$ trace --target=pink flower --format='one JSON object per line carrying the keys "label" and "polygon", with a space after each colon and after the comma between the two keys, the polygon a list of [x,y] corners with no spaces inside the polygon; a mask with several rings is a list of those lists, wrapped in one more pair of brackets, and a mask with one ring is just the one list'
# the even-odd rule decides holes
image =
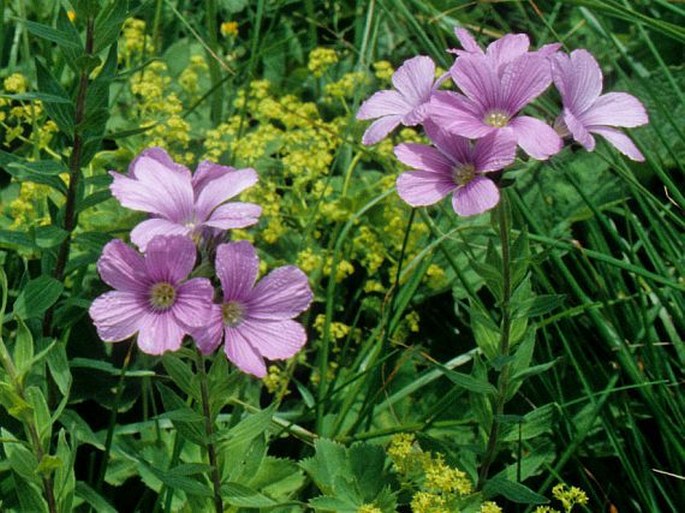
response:
{"label": "pink flower", "polygon": [[399,176],[397,182],[398,193],[403,200],[415,207],[434,204],[452,192],[452,207],[458,215],[468,216],[482,213],[496,206],[499,201],[499,191],[494,182],[487,177],[486,173],[502,169],[514,161],[516,150],[516,142],[509,133],[502,131],[490,133],[472,144],[468,139],[442,131],[431,123],[425,123],[426,132],[436,147],[419,144],[407,143],[398,145],[395,149],[395,154],[400,161],[414,169]]}
{"label": "pink flower", "polygon": [[216,271],[223,289],[223,302],[219,305],[213,304],[209,319],[202,328],[194,331],[193,336],[200,350],[205,354],[212,353],[224,340],[224,350],[228,358],[242,371],[261,378],[267,374],[264,359],[287,359],[296,354],[306,342],[306,333],[302,325],[292,319],[308,308],[313,298],[306,275],[295,266],[286,266],[275,269],[255,285],[259,266],[259,260],[252,245],[247,240],[218,245],[216,257]]}
{"label": "pink flower", "polygon": [[396,90],[386,90],[378,91],[361,105],[356,117],[361,120],[376,119],[365,132],[362,139],[363,144],[370,145],[377,143],[385,137],[400,124],[407,126],[413,126],[422,122],[425,117],[427,105],[434,88],[435,65],[429,57],[423,56],[417,56],[406,61],[396,70],[391,79]]}
{"label": "pink flower", "polygon": [[143,252],[153,236],[177,234],[198,238],[206,229],[221,229],[242,228],[257,223],[262,208],[252,203],[226,202],[257,182],[257,173],[251,168],[238,170],[206,161],[201,162],[193,176],[185,166],[175,163],[162,148],[150,148],[142,152],[130,165],[128,176],[111,171],[114,180],[110,187],[112,193],[123,206],[152,214],[152,218],[144,221],[134,228],[130,238]]}
{"label": "pink flower", "polygon": [[463,50],[455,49],[449,51],[459,56],[466,55],[478,55],[487,57],[499,72],[502,66],[525,54],[534,54],[544,57],[549,57],[556,53],[562,45],[559,43],[547,44],[542,46],[538,51],[529,52],[530,40],[526,34],[507,34],[488,45],[484,52],[469,31],[463,28],[455,27],[455,34],[462,46]]}
{"label": "pink flower", "polygon": [[209,313],[208,304],[212,301],[214,290],[209,280],[202,278],[185,279],[195,266],[196,248],[191,240],[182,236],[157,236],[147,244],[147,253],[143,256],[119,240],[110,241],[105,247],[97,265],[102,280],[116,290],[105,293],[94,300],[89,311],[101,339],[108,342],[122,341],[138,333],[137,342],[140,349],[146,353],[157,355],[180,348],[184,335],[189,334],[191,328],[204,324]]}
{"label": "pink flower", "polygon": [[561,95],[564,107],[563,112],[556,122],[559,131],[568,133],[589,151],[595,148],[595,140],[592,133],[601,135],[622,153],[635,161],[644,161],[644,157],[627,135],[613,127],[635,127],[648,123],[648,117],[645,108],[638,99],[628,93],[610,93],[601,95],[603,77],[598,63],[588,51],[581,49],[572,52],[570,56],[560,53],[556,55],[553,61],[553,76],[554,82]]}
{"label": "pink flower", "polygon": [[501,66],[498,70],[487,56],[473,54],[460,56],[450,71],[453,80],[464,94],[441,91],[432,94],[428,115],[431,121],[454,134],[473,139],[477,139],[498,131],[508,132],[528,155],[539,160],[544,160],[557,153],[562,148],[562,140],[550,126],[535,118],[518,114],[522,109],[545,91],[552,81],[550,65],[545,57],[534,53],[528,53],[519,56]]}

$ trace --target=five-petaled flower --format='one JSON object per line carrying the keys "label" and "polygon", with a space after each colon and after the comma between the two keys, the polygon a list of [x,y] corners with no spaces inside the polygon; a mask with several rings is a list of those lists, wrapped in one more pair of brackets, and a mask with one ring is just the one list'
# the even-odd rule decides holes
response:
{"label": "five-petaled flower", "polygon": [[394,150],[398,159],[415,170],[403,173],[397,178],[397,191],[401,198],[412,206],[422,206],[434,204],[452,192],[452,203],[454,211],[459,215],[468,216],[482,213],[494,207],[499,201],[499,191],[494,182],[487,177],[485,173],[499,170],[514,162],[516,150],[516,142],[511,135],[505,132],[493,132],[473,143],[467,139],[441,130],[432,123],[425,123],[425,129],[435,147],[419,144],[407,143],[398,145]]}
{"label": "five-petaled flower", "polygon": [[601,94],[603,77],[598,63],[588,51],[581,49],[572,52],[570,56],[560,53],[553,58],[553,74],[554,82],[562,98],[564,107],[562,115],[556,121],[557,129],[563,134],[569,134],[588,151],[594,150],[595,144],[593,133],[602,136],[621,152],[633,160],[644,161],[644,157],[629,137],[615,127],[635,127],[648,123],[648,116],[642,103],[630,94],[620,92]]}
{"label": "five-petaled flower", "polygon": [[292,319],[308,308],[312,300],[312,294],[306,275],[296,266],[283,266],[272,271],[256,284],[259,261],[253,246],[247,240],[218,245],[216,256],[216,272],[223,290],[222,304],[212,304],[212,309],[202,328],[194,331],[193,335],[199,349],[206,354],[213,352],[223,342],[226,355],[240,370],[261,378],[267,374],[264,359],[287,359],[297,353],[306,342],[306,333],[302,325]]}
{"label": "five-petaled flower", "polygon": [[147,253],[143,256],[117,238],[106,245],[97,265],[101,279],[116,290],[105,293],[94,300],[89,311],[101,339],[108,342],[122,341],[138,334],[137,343],[141,351],[156,355],[180,349],[184,337],[193,328],[203,324],[209,313],[209,305],[212,301],[214,290],[209,280],[205,278],[186,279],[194,267],[196,259],[196,247],[190,239],[184,236],[156,236],[147,245]]}
{"label": "five-petaled flower", "polygon": [[254,169],[248,168],[239,170],[205,161],[200,163],[194,175],[185,166],[175,163],[162,148],[151,148],[142,152],[130,165],[128,176],[114,172],[110,172],[114,179],[111,188],[112,193],[124,207],[152,214],[152,218],[140,223],[131,231],[131,239],[143,252],[153,236],[175,234],[189,236],[196,239],[206,231],[242,228],[255,224],[261,214],[261,207],[253,203],[226,202],[257,182],[257,175]]}

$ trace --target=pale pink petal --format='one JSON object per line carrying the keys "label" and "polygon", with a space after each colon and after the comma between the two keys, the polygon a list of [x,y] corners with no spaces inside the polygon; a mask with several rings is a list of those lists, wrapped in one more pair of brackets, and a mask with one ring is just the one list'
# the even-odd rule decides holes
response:
{"label": "pale pink petal", "polygon": [[402,173],[398,176],[396,184],[398,194],[405,202],[414,207],[431,205],[436,203],[442,199],[457,187],[450,175],[426,171],[414,171]]}
{"label": "pale pink petal", "polygon": [[[454,167],[454,163],[466,164],[471,162],[472,158],[470,144],[468,139],[450,132],[442,129],[432,121],[428,120],[424,125],[424,130],[431,141],[438,149],[441,153],[449,158],[450,169]],[[429,169],[424,167],[419,169]],[[437,168],[433,170],[439,171]]]}
{"label": "pale pink petal", "polygon": [[634,161],[643,162],[646,158],[635,145],[631,139],[621,131],[617,129],[608,127],[591,127],[590,131],[603,137],[619,151]]}
{"label": "pale pink petal", "polygon": [[571,134],[575,141],[582,145],[586,150],[593,151],[595,146],[595,142],[594,138],[582,123],[565,107],[563,114],[564,123],[566,127]]}
{"label": "pale pink petal", "polygon": [[549,58],[555,55],[559,51],[562,46],[562,43],[549,43],[551,44],[546,44],[541,47],[536,51],[534,53],[543,57]]}
{"label": "pale pink petal", "polygon": [[462,47],[466,52],[478,54],[483,54],[483,51],[480,47],[475,39],[469,31],[463,28],[455,27],[454,32]]}
{"label": "pale pink petal", "polygon": [[250,345],[262,356],[271,360],[278,359],[286,359],[295,355],[306,344],[307,336],[302,325],[292,320],[269,321],[248,319],[235,328],[245,339],[250,341]]}
{"label": "pale pink petal", "polygon": [[263,378],[266,374],[266,367],[263,358],[251,344],[251,342],[240,332],[240,325],[236,327],[225,326],[225,334],[224,349],[228,359],[232,362],[242,371],[253,375],[259,378]]}
{"label": "pale pink petal", "polygon": [[455,93],[439,91],[432,96],[430,103],[429,112],[430,120],[443,129],[458,135],[472,139],[476,139],[484,136],[497,129],[484,123],[483,118],[483,113],[478,106],[465,97]]}
{"label": "pale pink petal", "polygon": [[414,126],[423,122],[428,114],[429,104],[428,100],[415,108],[401,118],[401,124],[408,126]]}
{"label": "pale pink petal", "polygon": [[203,354],[209,354],[214,352],[221,344],[224,332],[224,328],[222,320],[221,309],[219,305],[213,304],[205,324],[206,325],[190,329],[190,334],[198,347]]}
{"label": "pale pink petal", "polygon": [[375,93],[368,99],[362,103],[357,113],[356,118],[360,120],[373,119],[390,115],[396,115],[400,116],[404,115],[412,110],[413,106],[396,91],[390,90],[383,90]]}
{"label": "pale pink petal", "polygon": [[225,173],[221,176],[207,182],[204,187],[196,198],[195,207],[195,211],[199,220],[205,220],[209,218],[212,211],[218,206],[228,200],[236,196],[246,189],[252,186],[257,182],[258,178],[256,171],[251,168],[246,168]]}
{"label": "pale pink petal", "polygon": [[245,303],[248,317],[254,319],[264,319],[273,320],[290,319],[295,317],[308,308],[313,298],[312,292],[306,275],[297,266],[284,266],[273,270],[256,284]]}
{"label": "pale pink petal", "polygon": [[502,107],[511,115],[515,114],[545,91],[551,82],[551,65],[546,58],[533,54],[524,54],[506,65],[502,73],[501,83],[502,91]]}
{"label": "pale pink petal", "polygon": [[251,203],[231,202],[219,206],[212,212],[210,216],[202,225],[224,230],[247,227],[257,223],[263,209],[258,205]]}
{"label": "pale pink petal", "polygon": [[513,131],[519,146],[531,157],[538,160],[544,160],[557,153],[562,149],[563,144],[562,140],[553,128],[538,119],[527,116],[519,116],[510,122],[509,126]]}
{"label": "pale pink petal", "polygon": [[407,101],[411,106],[416,107],[427,101],[431,93],[435,75],[435,65],[431,58],[426,56],[417,56],[405,61],[395,72],[392,77],[393,84],[397,90]]}
{"label": "pale pink petal", "polygon": [[602,85],[602,74],[598,63],[590,53],[583,49],[572,52],[570,58],[562,53],[558,53],[553,60],[553,77],[555,85],[561,94],[564,106],[577,116],[581,114],[595,102],[601,93]]}
{"label": "pale pink petal", "polygon": [[499,201],[499,191],[496,185],[490,180],[484,177],[476,177],[466,185],[457,189],[453,194],[452,203],[454,211],[461,216],[468,216],[480,214],[496,206]]}
{"label": "pale pink petal", "polygon": [[362,143],[367,146],[375,144],[383,139],[401,123],[401,116],[397,115],[390,115],[388,116],[382,117],[373,122],[367,129],[363,135],[362,139]]}
{"label": "pale pink petal", "polygon": [[476,141],[473,153],[473,162],[475,167],[478,172],[487,172],[500,170],[514,162],[516,153],[517,143],[515,138],[511,131],[505,130],[498,130]]}
{"label": "pale pink petal", "polygon": [[177,351],[181,346],[186,331],[178,325],[170,311],[154,313],[147,314],[145,320],[140,329],[137,341],[140,350],[148,354],[156,355],[160,355],[167,351]]}
{"label": "pale pink petal", "polygon": [[413,169],[431,171],[437,173],[443,173],[449,175],[454,166],[453,162],[437,149],[426,145],[414,143],[403,143],[394,147],[394,152],[399,161]]}
{"label": "pale pink petal", "polygon": [[130,163],[128,170],[128,176],[134,178],[136,174],[136,170],[139,165],[145,165],[146,159],[151,159],[155,160],[168,169],[177,172],[182,175],[189,174],[190,170],[186,167],[173,161],[167,151],[159,147],[152,147],[144,150]]}
{"label": "pale pink petal", "polygon": [[200,162],[192,176],[192,185],[196,199],[209,182],[221,177],[236,170],[231,166],[225,166],[217,164],[208,160],[205,160]]}
{"label": "pale pink petal", "polygon": [[252,244],[246,241],[240,241],[219,245],[216,254],[216,273],[221,283],[224,301],[241,300],[247,297],[255,283],[259,267],[259,260]]}
{"label": "pale pink petal", "polygon": [[639,100],[629,93],[610,93],[600,96],[588,110],[578,117],[581,122],[587,127],[602,126],[625,127],[635,127],[648,123],[648,117],[645,108]]}
{"label": "pale pink petal", "polygon": [[139,294],[116,291],[111,291],[103,294],[95,299],[89,309],[89,313],[101,339],[108,342],[116,342],[124,340],[134,335],[139,329],[143,321],[148,306]]}
{"label": "pale pink petal", "polygon": [[208,324],[210,318],[212,303],[214,295],[214,289],[209,280],[205,278],[193,278],[176,287],[176,300],[170,310],[180,325],[187,329],[204,326]]}
{"label": "pale pink petal", "polygon": [[496,68],[487,57],[476,55],[467,55],[459,58],[451,68],[450,73],[453,81],[466,96],[473,102],[478,105],[481,111],[486,112],[491,109],[500,107],[502,95],[502,89]]}
{"label": "pale pink petal", "polygon": [[192,240],[183,236],[176,235],[167,237],[163,236],[154,237],[146,246],[145,265],[149,276],[155,282],[166,282],[174,285],[188,276],[194,267],[196,259],[196,248]]}
{"label": "pale pink petal", "polygon": [[143,290],[150,281],[145,270],[143,258],[140,254],[119,239],[115,239],[107,243],[104,248],[101,256],[97,263],[97,269],[103,281],[112,287],[124,291],[134,291],[139,292]]}
{"label": "pale pink petal", "polygon": [[490,44],[486,50],[486,56],[494,61],[497,67],[512,61],[518,57],[525,54],[528,50],[530,43],[528,36],[525,34],[506,34],[506,35]]}
{"label": "pale pink petal", "polygon": [[162,236],[175,235],[190,236],[192,229],[193,228],[164,219],[158,218],[152,218],[138,224],[131,232],[131,241],[143,252],[145,252],[147,245],[152,238],[156,236]]}

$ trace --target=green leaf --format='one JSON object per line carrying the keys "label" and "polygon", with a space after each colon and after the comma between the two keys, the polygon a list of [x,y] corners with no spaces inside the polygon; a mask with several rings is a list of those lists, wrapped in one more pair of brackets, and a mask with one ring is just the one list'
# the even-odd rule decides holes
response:
{"label": "green leaf", "polygon": [[434,363],[435,366],[451,381],[457,386],[476,393],[495,395],[497,390],[492,384],[469,375],[452,370],[440,364]]}
{"label": "green leaf", "polygon": [[233,506],[248,508],[267,508],[279,505],[279,503],[255,490],[241,484],[233,482],[223,483],[221,488],[223,499]]}
{"label": "green leaf", "polygon": [[49,440],[52,434],[52,421],[49,408],[45,397],[41,389],[35,386],[30,386],[25,391],[25,397],[33,410],[34,416],[34,424],[37,429],[41,442],[45,443]]}
{"label": "green leaf", "polygon": [[551,294],[549,295],[539,295],[522,300],[515,303],[514,315],[518,317],[525,316],[531,317],[544,315],[563,305],[566,299],[566,295],[561,295]]}
{"label": "green leaf", "polygon": [[267,408],[256,413],[250,414],[233,427],[226,431],[222,431],[218,438],[222,441],[222,449],[228,453],[252,441],[266,431],[270,425],[271,420],[277,405],[274,403]]}
{"label": "green leaf", "polygon": [[[77,357],[70,360],[70,368],[85,368],[100,371],[115,376],[121,376],[121,369],[113,366],[111,363],[100,360]],[[126,370],[126,377],[153,377],[157,375],[153,370]]]}
{"label": "green leaf", "polygon": [[193,478],[183,473],[183,468],[180,472],[173,468],[167,471],[164,471],[151,466],[141,460],[140,463],[156,477],[167,486],[173,489],[178,489],[188,494],[203,497],[212,497],[213,493],[209,486],[201,478]]}
{"label": "green leaf", "polygon": [[[55,122],[61,130],[72,138],[74,134],[74,124],[75,110],[71,100],[68,104],[48,102],[44,102],[44,107],[47,113]],[[63,98],[69,98],[69,96],[64,90],[57,80],[53,77],[48,68],[41,63],[39,59],[35,60],[38,87],[39,92],[54,95]]]}
{"label": "green leaf", "polygon": [[99,440],[90,427],[88,423],[84,420],[75,412],[66,408],[59,417],[59,421],[70,434],[74,438],[81,442],[87,443],[99,449],[104,451],[104,444]]}
{"label": "green leaf", "polygon": [[38,465],[35,455],[21,442],[14,437],[10,432],[3,428],[0,431],[3,441],[3,446],[4,452],[13,471],[23,478],[30,482],[37,483],[41,482],[35,471]]}
{"label": "green leaf", "polygon": [[470,309],[470,317],[471,325],[476,343],[486,357],[491,360],[497,357],[499,350],[499,346],[500,332],[499,328],[489,316],[481,310],[477,303],[472,302]]}
{"label": "green leaf", "polygon": [[77,46],[76,48],[67,46],[59,47],[64,55],[67,65],[71,67],[71,69],[78,73],[78,69],[75,64],[79,58],[85,51],[80,35],[69,18],[64,7],[60,7],[57,15],[56,24],[56,29],[72,40]]}
{"label": "green leaf", "polygon": [[549,502],[547,498],[538,494],[523,484],[511,481],[503,477],[495,477],[486,483],[483,489],[484,495],[488,498],[499,496],[503,496],[513,502],[524,504],[545,504]]}
{"label": "green leaf", "polygon": [[11,230],[0,230],[0,246],[13,248],[19,247],[34,248],[34,238],[25,232]]}
{"label": "green leaf", "polygon": [[65,97],[39,92],[28,92],[24,93],[10,94],[4,93],[0,93],[0,97],[20,101],[37,101],[56,103],[71,104],[71,100]]}
{"label": "green leaf", "polygon": [[117,513],[116,509],[111,506],[99,493],[92,489],[89,485],[82,481],[77,481],[75,489],[76,496],[82,499],[90,505],[97,511],[101,513]]}
{"label": "green leaf", "polygon": [[346,499],[335,497],[322,496],[313,498],[309,501],[309,505],[316,511],[343,513],[357,513],[360,505],[358,505]]}
{"label": "green leaf", "polygon": [[517,442],[520,436],[521,440],[527,440],[536,438],[546,433],[551,433],[555,422],[558,411],[558,406],[554,403],[550,403],[537,408],[525,415],[522,420],[519,433],[519,425],[504,425],[502,432],[502,440],[509,442]]}
{"label": "green leaf", "polygon": [[20,375],[25,374],[30,369],[34,353],[34,341],[31,332],[21,318],[17,318],[17,333],[13,357],[15,365]]}
{"label": "green leaf", "polygon": [[50,372],[60,392],[64,397],[68,396],[72,382],[72,377],[66,352],[65,342],[59,342],[53,346],[51,351],[47,354],[47,361]]}
{"label": "green leaf", "polygon": [[61,48],[82,49],[80,40],[76,41],[73,36],[73,32],[63,30],[59,30],[50,26],[27,20],[22,20],[29,32],[38,37],[58,44]]}
{"label": "green leaf", "polygon": [[20,511],[40,513],[48,513],[48,506],[43,498],[41,490],[38,485],[24,480],[25,479],[16,479],[14,483],[15,488],[15,492],[19,500],[20,507]]}
{"label": "green leaf", "polygon": [[127,17],[128,9],[128,0],[110,0],[106,7],[100,11],[95,21],[95,27],[94,32],[95,36],[94,45],[94,53],[98,53],[108,46],[116,42],[123,23]]}
{"label": "green leaf", "polygon": [[[42,165],[38,162],[32,163],[19,159],[14,159],[6,165],[5,170],[14,177],[20,180],[30,181],[41,184],[47,185],[53,188],[62,194],[66,194],[67,190],[66,186],[62,180],[51,171],[56,171],[55,167],[48,165]],[[58,172],[67,171],[63,167]]]}
{"label": "green leaf", "polygon": [[561,358],[556,359],[546,363],[536,365],[523,370],[513,375],[512,378],[513,381],[522,380],[532,376],[540,374],[545,372],[554,366]]}
{"label": "green leaf", "polygon": [[49,225],[45,226],[40,226],[35,228],[34,234],[35,246],[46,249],[54,247],[60,244],[68,237],[69,233],[63,229],[53,225]]}
{"label": "green leaf", "polygon": [[178,387],[189,396],[197,401],[201,401],[201,397],[199,385],[190,364],[184,361],[173,353],[167,352],[162,356],[162,363],[166,371]]}
{"label": "green leaf", "polygon": [[14,312],[15,316],[26,319],[39,317],[58,300],[64,288],[63,284],[52,277],[43,275],[33,280],[29,281],[19,295],[14,304]]}
{"label": "green leaf", "polygon": [[47,476],[53,473],[57,469],[62,467],[64,463],[61,459],[53,455],[45,454],[41,460],[36,470],[36,472],[42,475]]}

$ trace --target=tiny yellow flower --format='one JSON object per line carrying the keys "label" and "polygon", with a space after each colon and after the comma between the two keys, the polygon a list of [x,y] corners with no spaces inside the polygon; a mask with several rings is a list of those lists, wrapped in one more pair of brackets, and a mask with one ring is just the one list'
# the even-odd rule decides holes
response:
{"label": "tiny yellow flower", "polygon": [[503,511],[495,502],[491,501],[486,501],[481,505],[479,513],[503,513]]}
{"label": "tiny yellow flower", "polygon": [[318,47],[311,51],[309,57],[308,68],[316,78],[321,77],[330,66],[338,62],[338,54],[334,49]]}
{"label": "tiny yellow flower", "polygon": [[75,20],[77,16],[76,17],[76,12],[73,10],[68,10],[66,14],[67,14],[68,19],[73,23]]}
{"label": "tiny yellow flower", "polygon": [[3,83],[4,90],[9,93],[24,93],[27,88],[27,83],[26,79],[22,74],[18,73],[14,73],[6,78]]}
{"label": "tiny yellow flower", "polygon": [[238,23],[235,21],[226,21],[221,24],[220,28],[221,34],[225,37],[235,37],[239,34],[238,27]]}
{"label": "tiny yellow flower", "polygon": [[364,504],[357,509],[357,513],[382,513],[381,509],[372,504]]}

